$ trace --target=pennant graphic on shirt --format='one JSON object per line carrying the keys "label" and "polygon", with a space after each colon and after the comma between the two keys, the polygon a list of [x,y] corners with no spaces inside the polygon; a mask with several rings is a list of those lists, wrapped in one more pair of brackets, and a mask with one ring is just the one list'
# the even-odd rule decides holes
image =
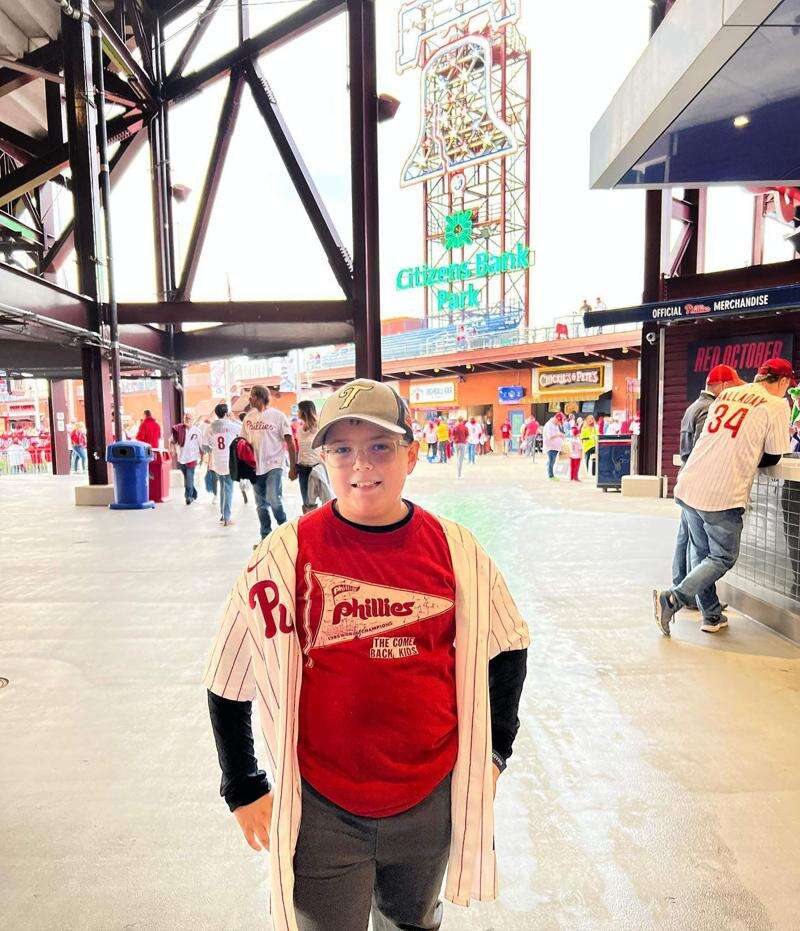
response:
{"label": "pennant graphic on shirt", "polygon": [[[304,622],[309,650],[382,634],[437,616],[451,609],[455,605],[452,600],[414,591],[368,583],[343,576],[313,571],[309,563],[305,567],[305,577],[308,594]],[[316,634],[311,642],[310,614],[312,578],[318,584],[322,594],[322,609],[320,621]]]}

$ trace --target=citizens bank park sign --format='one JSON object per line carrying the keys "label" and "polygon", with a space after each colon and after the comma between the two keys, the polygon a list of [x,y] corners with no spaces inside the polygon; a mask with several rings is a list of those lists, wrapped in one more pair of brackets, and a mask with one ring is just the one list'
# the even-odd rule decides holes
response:
{"label": "citizens bank park sign", "polygon": [[[477,288],[470,280],[489,278],[502,273],[529,269],[531,260],[529,247],[520,242],[513,249],[495,255],[487,251],[478,251],[472,259],[438,266],[419,265],[400,269],[396,274],[395,281],[397,290],[403,290],[451,285],[457,282],[470,282],[464,289],[455,291],[443,288],[435,293],[438,311],[463,310],[480,307],[480,283]],[[453,250],[469,246],[473,240],[473,214],[470,209],[446,216],[443,240],[445,249]]]}
{"label": "citizens bank park sign", "polygon": [[660,302],[613,310],[593,311],[584,313],[584,325],[589,328],[623,323],[670,322],[683,319],[713,318],[767,312],[771,310],[800,309],[800,286],[787,286],[763,290],[716,295],[711,297],[695,298],[685,301]]}

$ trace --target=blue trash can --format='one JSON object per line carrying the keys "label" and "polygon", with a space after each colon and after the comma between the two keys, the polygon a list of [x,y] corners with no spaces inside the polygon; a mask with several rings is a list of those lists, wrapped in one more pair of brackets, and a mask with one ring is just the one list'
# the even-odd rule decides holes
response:
{"label": "blue trash can", "polygon": [[597,487],[602,488],[605,493],[610,489],[621,491],[622,477],[631,473],[631,435],[610,435],[598,437],[596,450],[597,472]]}
{"label": "blue trash can", "polygon": [[113,464],[116,502],[110,505],[110,509],[134,509],[155,508],[154,502],[149,500],[149,464],[152,454],[150,445],[137,441],[120,441],[110,444],[107,448],[106,461]]}

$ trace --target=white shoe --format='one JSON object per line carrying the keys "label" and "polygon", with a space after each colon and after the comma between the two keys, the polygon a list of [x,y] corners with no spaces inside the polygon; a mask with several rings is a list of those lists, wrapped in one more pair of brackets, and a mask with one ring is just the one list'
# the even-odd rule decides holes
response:
{"label": "white shoe", "polygon": [[709,618],[704,620],[701,626],[701,630],[705,632],[717,632],[722,629],[728,627],[728,618],[723,614],[715,618]]}

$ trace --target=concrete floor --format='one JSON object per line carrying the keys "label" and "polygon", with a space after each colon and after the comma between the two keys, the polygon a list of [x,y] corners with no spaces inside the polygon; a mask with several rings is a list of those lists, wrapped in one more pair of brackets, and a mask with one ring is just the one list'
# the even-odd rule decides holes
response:
{"label": "concrete floor", "polygon": [[[671,502],[623,499],[585,485],[549,484],[543,478],[544,463],[493,458],[479,461],[457,485],[453,467],[422,463],[407,489],[412,498],[471,527],[500,564],[534,634],[516,754],[500,783],[497,804],[501,899],[466,910],[448,906],[444,928],[454,931],[649,929],[800,929],[800,650],[749,620],[733,615],[728,633],[703,635],[694,615],[679,617],[671,641],[660,637],[651,618],[650,588],[667,581],[676,520]],[[251,853],[217,794],[218,771],[199,678],[221,603],[256,539],[256,513],[236,500],[236,526],[223,531],[206,499],[187,509],[179,497],[150,513],[73,507],[71,478],[0,478],[2,582],[0,593],[0,674],[11,681],[0,693],[0,904],[4,926],[13,929],[266,929],[267,856]],[[300,509],[295,485],[287,493],[290,517]]]}

